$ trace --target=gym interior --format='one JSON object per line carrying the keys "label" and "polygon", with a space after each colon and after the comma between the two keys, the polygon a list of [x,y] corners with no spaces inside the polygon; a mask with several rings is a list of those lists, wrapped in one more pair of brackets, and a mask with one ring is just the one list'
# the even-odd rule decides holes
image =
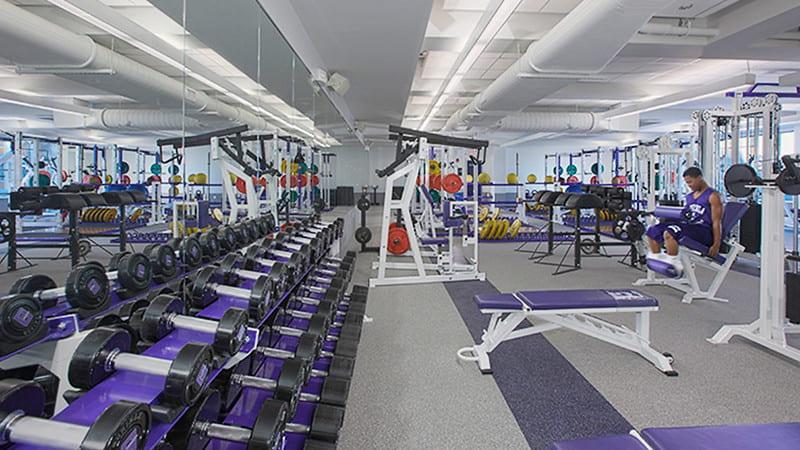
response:
{"label": "gym interior", "polygon": [[484,448],[567,450],[755,450],[800,448],[800,213],[800,3],[790,0],[338,0],[0,0],[0,444],[9,449],[152,450]]}

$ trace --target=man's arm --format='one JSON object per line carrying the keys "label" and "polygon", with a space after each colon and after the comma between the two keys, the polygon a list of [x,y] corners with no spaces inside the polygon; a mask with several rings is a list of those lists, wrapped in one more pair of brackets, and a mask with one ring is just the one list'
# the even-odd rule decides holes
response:
{"label": "man's arm", "polygon": [[714,192],[709,199],[711,207],[712,223],[713,243],[709,251],[710,257],[715,257],[719,252],[721,244],[721,233],[722,229],[721,225],[723,212],[722,202],[718,193]]}

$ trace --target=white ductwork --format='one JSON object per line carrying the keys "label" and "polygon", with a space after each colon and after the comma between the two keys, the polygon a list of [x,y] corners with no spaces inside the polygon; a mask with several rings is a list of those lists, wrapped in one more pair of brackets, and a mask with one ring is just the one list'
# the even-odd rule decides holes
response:
{"label": "white ductwork", "polygon": [[528,113],[512,114],[500,120],[495,130],[502,131],[550,132],[584,132],[607,131],[610,129],[607,121],[603,121],[599,115],[591,112],[563,113],[534,112]]}
{"label": "white ductwork", "polygon": [[584,0],[566,16],[540,40],[531,45],[523,56],[469,104],[454,114],[447,122],[445,129],[450,130],[457,129],[475,122],[483,115],[489,115],[489,121],[516,112],[566,86],[581,76],[587,76],[600,72],[658,11],[665,7],[663,0]]}
{"label": "white ductwork", "polygon": [[682,26],[665,23],[659,23],[651,22],[646,24],[639,30],[639,34],[652,35],[675,36],[698,37],[714,37],[719,34],[719,30],[711,28],[700,28],[688,26]]}
{"label": "white ductwork", "polygon": [[[14,63],[19,71],[25,73],[51,73],[146,103],[167,107],[179,106],[185,97],[186,105],[194,111],[219,115],[235,122],[245,124],[255,130],[274,130],[276,126],[250,112],[215,99],[202,92],[184,87],[182,82],[97,44],[89,36],[80,35],[61,27],[6,1],[0,0],[0,55]],[[142,114],[141,119],[153,120]]]}
{"label": "white ductwork", "polygon": [[183,115],[179,112],[172,112],[156,110],[104,109],[93,112],[91,116],[87,117],[86,126],[90,128],[106,129],[135,130],[172,131],[186,129],[197,129],[202,127],[202,123],[197,119]]}

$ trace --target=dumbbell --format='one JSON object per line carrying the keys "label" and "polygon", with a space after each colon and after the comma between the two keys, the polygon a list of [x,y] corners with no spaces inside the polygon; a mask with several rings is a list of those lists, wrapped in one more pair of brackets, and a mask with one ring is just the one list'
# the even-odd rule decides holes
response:
{"label": "dumbbell", "polygon": [[[320,360],[318,354],[322,348],[322,340],[316,334],[305,332],[299,339],[291,338],[297,342],[279,341],[273,345],[260,344],[252,355],[254,367],[261,367],[264,358],[271,358],[282,360],[296,358],[306,362],[310,370],[309,377],[329,377],[351,379],[353,373],[355,362],[354,358],[335,354]],[[283,347],[294,348],[293,351]]]}
{"label": "dumbbell", "polygon": [[151,261],[152,277],[157,283],[163,283],[172,278],[178,273],[178,261],[174,249],[164,244],[158,244],[154,243],[146,246],[143,250],[143,254]]}
{"label": "dumbbell", "polygon": [[[272,368],[273,378],[268,378],[250,375],[251,369],[251,360],[243,361],[231,369],[222,371],[214,380],[212,387],[220,392],[222,407],[225,411],[229,410],[238,398],[243,388],[249,388],[268,392],[272,394],[271,398],[288,403],[290,414],[294,414],[298,402],[320,403],[335,406],[345,406],[350,386],[349,379],[332,377],[327,377],[320,383],[314,383],[320,388],[314,387],[316,393],[302,391],[310,376],[309,372],[311,365],[306,361],[299,358],[289,358],[281,361],[278,373],[274,370],[277,366],[263,367],[267,369]],[[257,367],[254,373],[258,373],[262,367]]]}
{"label": "dumbbell", "polygon": [[0,355],[7,355],[44,338],[48,332],[48,327],[42,303],[28,294],[16,294],[0,299]]}
{"label": "dumbbell", "polygon": [[222,273],[226,280],[225,284],[234,285],[239,278],[246,280],[255,281],[264,276],[271,278],[274,289],[272,297],[277,298],[287,289],[288,270],[284,264],[278,262],[274,262],[267,271],[263,269],[259,271],[249,270],[244,266],[246,266],[244,257],[237,253],[232,253],[225,256],[219,264],[219,272]]}
{"label": "dumbbell", "polygon": [[323,238],[315,237],[309,239],[298,237],[292,234],[291,228],[287,228],[288,232],[284,231],[274,235],[273,242],[277,243],[279,246],[289,250],[300,251],[305,248],[309,249],[310,260],[314,262],[318,260],[320,255],[327,249],[327,245],[324,241]]}
{"label": "dumbbell", "polygon": [[244,250],[244,260],[241,266],[247,270],[256,271],[268,269],[272,269],[278,263],[283,268],[286,285],[293,285],[297,274],[304,272],[302,266],[302,255],[298,254],[294,254],[289,259],[282,262],[275,259],[267,258],[267,250],[257,245],[253,245]]}
{"label": "dumbbell", "polygon": [[338,300],[339,304],[348,306],[348,308],[353,307],[359,308],[362,312],[365,310],[367,298],[367,291],[356,290],[360,286],[354,286],[352,292],[348,295],[344,290],[344,286],[341,285],[341,279],[336,282],[326,286],[320,286],[312,284],[302,284],[300,293],[319,296],[322,295],[328,295],[328,292],[332,290],[338,294]]}
{"label": "dumbbell", "polygon": [[[288,324],[274,324],[269,328],[273,331],[287,337],[298,338],[297,348],[295,352],[297,356],[304,357],[307,353],[300,354],[301,337],[308,339],[308,347],[301,348],[305,352],[311,352],[310,348],[314,348],[315,356],[326,357],[332,357],[334,354],[351,358],[355,358],[357,354],[358,339],[354,337],[345,335],[341,336],[331,335],[328,333],[330,329],[330,318],[323,313],[317,313],[311,315],[306,323],[298,323],[294,320]],[[333,347],[333,351],[327,350],[322,350],[322,346],[329,341]],[[309,336],[315,337],[318,341],[318,347],[311,347],[311,342]],[[283,315],[283,317],[292,317]],[[319,328],[322,328],[321,333]]]}
{"label": "dumbbell", "polygon": [[232,251],[238,248],[238,242],[236,234],[232,227],[228,225],[223,225],[215,229],[219,244],[220,248],[220,254],[224,254]]}
{"label": "dumbbell", "polygon": [[[337,305],[326,301],[322,301],[316,306],[305,305],[297,309],[289,307],[290,305],[278,312],[281,318],[299,319],[305,321],[310,321],[315,315],[319,314],[327,316],[329,320],[329,327],[326,331],[330,336],[332,340],[337,340],[340,338],[359,340],[361,336],[361,330],[363,325],[364,313],[357,311],[349,311],[347,312],[339,311]],[[301,322],[296,328],[304,328],[307,323]],[[282,322],[276,321],[276,323],[287,323],[292,320]]]}
{"label": "dumbbell", "polygon": [[247,301],[249,317],[255,321],[260,321],[264,316],[274,300],[273,294],[274,288],[271,280],[267,275],[263,275],[254,282],[252,288],[246,289],[222,284],[224,277],[215,264],[201,269],[195,274],[184,279],[184,290],[189,296],[191,300],[191,306],[198,309],[206,307],[218,299],[218,296],[222,295]]}
{"label": "dumbbell", "polygon": [[51,308],[57,304],[59,299],[64,298],[71,307],[79,309],[87,315],[103,310],[108,306],[110,299],[110,287],[109,278],[103,265],[97,262],[92,261],[76,265],[70,272],[63,287],[57,287],[55,282],[49,277],[45,275],[29,275],[16,280],[9,289],[9,294],[26,294],[41,303],[43,309]]}
{"label": "dumbbell", "polygon": [[220,254],[220,245],[217,233],[213,229],[205,232],[196,234],[196,237],[202,249],[202,256],[203,262],[210,262],[217,258]]}
{"label": "dumbbell", "polygon": [[248,317],[246,312],[237,308],[228,308],[219,321],[184,315],[185,307],[184,302],[178,297],[170,295],[159,295],[153,299],[147,308],[143,310],[140,317],[130,323],[138,330],[142,338],[150,342],[156,342],[171,332],[176,329],[190,330],[215,336],[212,347],[217,354],[224,356],[230,356],[237,353],[246,340],[247,332]]}
{"label": "dumbbell", "polygon": [[203,250],[197,238],[193,236],[188,236],[184,238],[175,238],[168,240],[166,245],[170,247],[175,251],[179,261],[188,268],[195,268],[200,266],[203,261]]}
{"label": "dumbbell", "polygon": [[143,450],[150,430],[151,418],[149,405],[124,401],[118,401],[112,404],[102,412],[93,424],[87,426],[47,419],[43,419],[46,400],[45,390],[37,382],[12,379],[0,380],[0,445],[8,446],[12,444],[72,450],[78,449],[93,450]]}
{"label": "dumbbell", "polygon": [[116,371],[127,371],[158,376],[165,378],[163,394],[164,399],[168,404],[181,405],[188,405],[193,403],[201,393],[204,385],[213,368],[213,356],[211,346],[194,343],[189,343],[183,346],[172,361],[148,356],[129,353],[131,346],[131,337],[126,330],[102,327],[92,330],[78,345],[68,367],[68,377],[70,384],[79,389],[88,390],[100,383]]}
{"label": "dumbbell", "polygon": [[108,265],[108,278],[112,281],[116,280],[123,289],[115,291],[123,298],[128,298],[136,294],[145,290],[149,287],[153,277],[152,265],[150,259],[142,253],[133,253],[125,251],[117,253],[112,257]]}
{"label": "dumbbell", "polygon": [[289,409],[286,403],[278,400],[268,399],[261,405],[252,428],[218,423],[221,403],[219,392],[210,389],[192,408],[188,410],[168,434],[166,439],[177,450],[201,449],[206,447],[211,439],[244,444],[248,450],[281,448],[284,432],[288,431],[305,434],[312,438],[335,443],[343,423],[344,411],[339,408],[322,405],[316,407],[310,425],[295,423],[288,423]]}

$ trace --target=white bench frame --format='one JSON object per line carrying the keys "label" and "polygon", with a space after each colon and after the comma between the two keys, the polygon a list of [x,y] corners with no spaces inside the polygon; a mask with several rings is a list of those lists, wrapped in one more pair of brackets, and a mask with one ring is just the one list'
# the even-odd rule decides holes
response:
{"label": "white bench frame", "polygon": [[[677,375],[673,368],[671,355],[660,353],[650,346],[650,313],[659,310],[658,306],[644,307],[564,309],[552,310],[534,310],[529,307],[514,292],[514,296],[521,304],[523,309],[511,311],[506,309],[481,309],[481,314],[491,314],[488,328],[483,331],[481,343],[457,350],[457,357],[464,361],[477,362],[482,374],[492,374],[489,354],[502,343],[508,341],[561,328],[569,329],[600,340],[640,355],[661,371],[670,376]],[[636,331],[620,325],[592,316],[596,314],[615,314],[618,313],[635,313]],[[527,319],[531,326],[518,329],[519,325]]]}

